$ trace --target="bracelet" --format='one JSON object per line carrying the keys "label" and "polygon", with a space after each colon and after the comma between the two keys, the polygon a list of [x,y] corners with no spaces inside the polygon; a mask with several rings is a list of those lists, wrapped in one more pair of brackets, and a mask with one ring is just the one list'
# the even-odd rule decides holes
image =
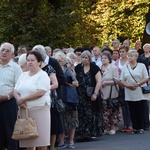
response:
{"label": "bracelet", "polygon": [[97,97],[97,93],[96,92],[92,93],[95,94]]}
{"label": "bracelet", "polygon": [[10,97],[8,93],[7,95],[6,95],[8,100],[10,100]]}

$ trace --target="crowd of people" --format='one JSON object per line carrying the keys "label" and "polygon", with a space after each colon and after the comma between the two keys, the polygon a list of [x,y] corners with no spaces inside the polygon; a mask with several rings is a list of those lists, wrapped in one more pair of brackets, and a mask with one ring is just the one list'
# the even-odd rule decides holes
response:
{"label": "crowd of people", "polygon": [[[0,131],[0,150],[16,150],[20,149],[35,150],[44,150],[48,149],[53,150],[57,147],[61,149],[67,148],[71,149],[75,149],[75,141],[89,141],[94,139],[103,135],[115,135],[118,131],[136,134],[142,134],[145,130],[149,130],[149,109],[148,104],[149,96],[142,93],[141,87],[150,84],[149,80],[150,66],[150,44],[148,43],[144,44],[141,50],[142,43],[139,41],[135,41],[135,47],[131,48],[130,40],[126,39],[122,43],[117,39],[112,40],[112,47],[110,48],[109,43],[104,43],[102,47],[96,46],[92,46],[89,48],[85,48],[81,46],[74,48],[66,47],[61,49],[57,48],[53,50],[50,46],[36,45],[30,49],[26,46],[19,46],[16,52],[13,44],[6,42],[2,43],[0,47]],[[35,119],[37,126],[39,136],[33,139],[23,140],[18,141],[11,139],[17,117],[18,107],[22,110],[22,116],[25,116],[25,108],[27,108],[29,112],[29,116]],[[53,106],[53,92],[57,93],[58,99],[62,99],[65,106],[65,112],[59,113]],[[108,107],[108,98],[116,98],[121,95],[122,102],[119,106],[111,108]],[[123,128],[120,129],[119,122],[123,119]],[[70,139],[66,143],[66,136]]]}

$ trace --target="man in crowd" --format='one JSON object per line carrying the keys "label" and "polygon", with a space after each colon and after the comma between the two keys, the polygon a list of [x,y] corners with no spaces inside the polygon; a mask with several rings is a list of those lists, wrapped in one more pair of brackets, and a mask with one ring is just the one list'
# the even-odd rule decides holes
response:
{"label": "man in crowd", "polygon": [[15,98],[13,96],[13,90],[16,83],[22,71],[19,65],[11,60],[14,55],[14,47],[12,44],[5,42],[7,43],[3,43],[0,48],[1,51],[0,56],[1,60],[0,67],[0,150],[2,150],[6,148],[8,150],[18,150],[18,142],[14,140],[11,138],[12,136],[13,131],[15,122],[17,118],[17,111],[18,109]]}

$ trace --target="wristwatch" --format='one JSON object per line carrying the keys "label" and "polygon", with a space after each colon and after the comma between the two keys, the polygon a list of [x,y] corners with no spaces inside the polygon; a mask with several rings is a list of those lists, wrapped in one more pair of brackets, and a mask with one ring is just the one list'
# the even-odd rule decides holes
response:
{"label": "wristwatch", "polygon": [[8,93],[7,95],[6,95],[8,100],[10,100],[10,97]]}

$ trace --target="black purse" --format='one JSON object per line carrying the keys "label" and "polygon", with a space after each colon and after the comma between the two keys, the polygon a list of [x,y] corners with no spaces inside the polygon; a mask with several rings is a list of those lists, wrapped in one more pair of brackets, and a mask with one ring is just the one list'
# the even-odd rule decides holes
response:
{"label": "black purse", "polygon": [[147,94],[150,93],[150,86],[143,86],[145,87],[141,87],[142,91],[143,94]]}
{"label": "black purse", "polygon": [[56,112],[60,113],[64,113],[65,111],[65,105],[62,99],[59,99],[57,94],[56,90],[52,90],[51,92],[52,106],[51,104],[52,108],[54,108]]}
{"label": "black purse", "polygon": [[[112,90],[112,86],[111,86],[109,98],[107,99],[106,100],[107,104],[107,108],[110,109],[119,108],[121,104],[120,103],[120,97],[112,98],[111,99]],[[115,88],[117,89],[116,82],[115,84]],[[118,89],[117,91],[119,91]]]}
{"label": "black purse", "polygon": [[[144,94],[146,94],[150,93],[150,86],[144,86],[142,87],[140,86],[142,90],[143,95]],[[137,84],[138,83],[131,73],[127,65],[127,68],[131,76],[134,80]]]}

